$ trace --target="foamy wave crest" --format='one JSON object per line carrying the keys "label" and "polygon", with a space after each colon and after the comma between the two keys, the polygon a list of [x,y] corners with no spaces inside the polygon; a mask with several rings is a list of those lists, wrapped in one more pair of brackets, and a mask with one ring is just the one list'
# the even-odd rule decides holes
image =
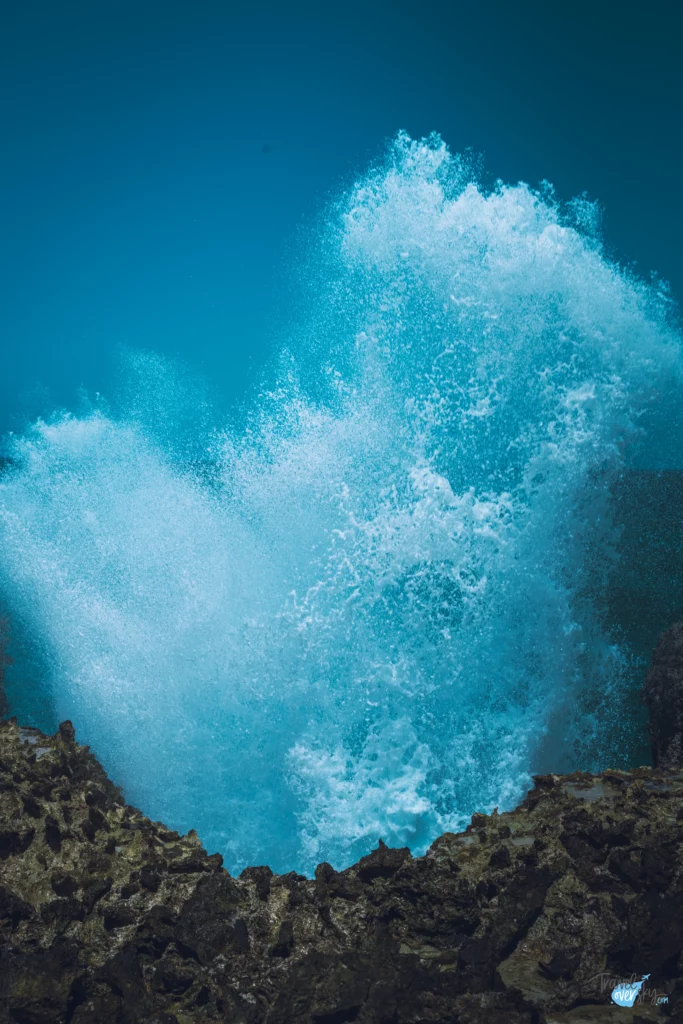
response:
{"label": "foamy wave crest", "polygon": [[618,557],[608,489],[636,450],[643,457],[658,401],[680,392],[679,341],[669,323],[666,296],[630,278],[606,259],[591,228],[591,208],[583,202],[562,211],[550,195],[520,185],[485,191],[437,137],[417,143],[401,135],[382,164],[336,205],[307,265],[312,311],[275,385],[260,401],[245,432],[216,429],[173,444],[173,389],[164,383],[163,427],[134,411],[42,420],[11,446],[16,467],[0,484],[0,568],[3,598],[41,667],[41,692],[59,719],[69,716],[134,804],[180,829],[197,828],[207,847],[223,851],[231,870],[256,862],[309,871],[321,858],[341,867],[382,839],[422,851],[441,829],[462,827],[473,811],[509,807],[522,795],[533,771],[623,763],[630,747],[619,717],[630,687],[629,652],[606,621],[601,596]]}

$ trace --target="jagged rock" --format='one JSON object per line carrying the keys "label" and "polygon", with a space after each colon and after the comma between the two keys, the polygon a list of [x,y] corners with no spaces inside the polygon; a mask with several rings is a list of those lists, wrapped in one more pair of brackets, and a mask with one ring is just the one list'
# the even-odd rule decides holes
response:
{"label": "jagged rock", "polygon": [[677,623],[660,636],[643,689],[643,696],[648,706],[653,764],[664,767],[683,767],[683,623]]}
{"label": "jagged rock", "polygon": [[[0,1020],[20,1024],[196,1024],[227,1021],[245,1024],[566,1024],[665,1020],[683,1023],[683,773],[662,768],[538,777],[526,800],[512,813],[475,816],[464,834],[443,834],[420,859],[384,845],[343,872],[322,863],[311,881],[293,872],[279,877],[265,867],[249,868],[235,879],[222,869],[220,856],[207,856],[193,831],[182,837],[129,807],[87,748],[77,745],[70,722],[49,737],[11,721],[0,724]],[[611,1004],[610,991],[619,980],[648,973],[646,998],[629,1010]]]}

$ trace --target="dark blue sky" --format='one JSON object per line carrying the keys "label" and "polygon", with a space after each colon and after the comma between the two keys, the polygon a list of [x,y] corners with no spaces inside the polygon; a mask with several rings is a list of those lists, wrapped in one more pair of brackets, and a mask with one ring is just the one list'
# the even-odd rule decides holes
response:
{"label": "dark blue sky", "polygon": [[1,184],[0,430],[57,404],[72,404],[79,388],[108,390],[121,343],[176,354],[208,377],[228,402],[240,397],[287,319],[283,282],[300,226],[310,224],[324,202],[380,152],[386,138],[403,128],[416,137],[437,129],[454,151],[468,147],[482,154],[488,172],[509,181],[551,179],[562,199],[585,190],[604,205],[607,244],[618,257],[669,279],[676,297],[683,297],[683,215],[681,204],[683,73],[679,3],[545,3],[499,0],[483,5],[462,2],[240,3],[193,0],[25,3],[5,6],[0,34]]}

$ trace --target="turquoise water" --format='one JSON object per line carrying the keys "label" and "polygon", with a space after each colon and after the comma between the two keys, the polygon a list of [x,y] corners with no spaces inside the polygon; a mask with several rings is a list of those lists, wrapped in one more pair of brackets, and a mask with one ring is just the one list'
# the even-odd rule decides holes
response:
{"label": "turquoise water", "polygon": [[473,811],[510,808],[523,794],[534,771],[627,764],[643,753],[633,705],[641,652],[618,620],[626,552],[617,496],[631,472],[680,471],[681,348],[666,294],[619,270],[602,252],[593,206],[580,200],[560,209],[549,186],[542,194],[522,184],[483,190],[473,170],[436,136],[419,142],[400,135],[386,157],[331,206],[300,267],[305,313],[270,380],[265,381],[244,427],[224,426],[196,382],[151,353],[128,357],[126,399],[38,422],[8,444],[14,466],[0,482],[0,576],[3,600],[15,627],[18,662],[9,689],[13,709],[48,724],[69,717],[134,805],[182,831],[195,827],[209,850],[223,851],[230,871],[254,862],[309,872],[323,858],[342,868],[382,839],[421,852],[442,830],[462,828]]}

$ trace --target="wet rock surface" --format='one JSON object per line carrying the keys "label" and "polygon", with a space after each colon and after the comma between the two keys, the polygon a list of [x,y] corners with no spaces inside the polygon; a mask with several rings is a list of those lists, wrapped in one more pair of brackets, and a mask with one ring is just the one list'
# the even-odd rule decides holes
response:
{"label": "wet rock surface", "polygon": [[[182,837],[127,806],[94,757],[78,743],[68,722],[51,738],[12,721],[0,723],[0,1020],[28,1024],[243,1022],[249,1024],[545,1024],[666,1020],[683,1023],[683,772],[660,767],[602,774],[537,777],[528,798],[512,813],[475,816],[464,834],[443,834],[422,858],[383,845],[342,873],[322,863],[311,881],[294,873],[278,876],[265,867],[252,867],[234,879],[222,868],[220,855],[207,856],[194,832]],[[647,973],[642,999],[631,1009],[616,1006],[609,997],[614,984]]]}
{"label": "wet rock surface", "polygon": [[650,735],[653,764],[664,767],[683,767],[683,623],[677,623],[659,637],[643,690],[643,696],[649,710]]}
{"label": "wet rock surface", "polygon": [[12,663],[8,653],[9,639],[9,627],[6,619],[0,614],[0,718],[6,716],[8,710],[5,692],[5,674],[6,670]]}

